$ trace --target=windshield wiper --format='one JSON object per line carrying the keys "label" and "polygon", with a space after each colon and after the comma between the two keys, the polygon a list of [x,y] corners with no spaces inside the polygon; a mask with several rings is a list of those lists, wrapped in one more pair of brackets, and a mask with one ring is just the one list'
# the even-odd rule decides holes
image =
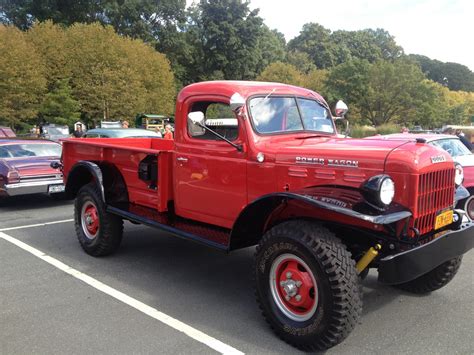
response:
{"label": "windshield wiper", "polygon": [[326,137],[330,137],[326,134],[312,134],[314,135],[310,135],[301,137],[297,137],[294,139],[304,139],[313,138]]}

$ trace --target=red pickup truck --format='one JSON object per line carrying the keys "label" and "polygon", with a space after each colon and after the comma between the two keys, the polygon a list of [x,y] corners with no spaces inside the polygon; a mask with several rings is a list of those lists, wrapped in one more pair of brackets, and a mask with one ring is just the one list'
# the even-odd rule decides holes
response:
{"label": "red pickup truck", "polygon": [[[349,139],[338,137],[328,105],[320,95],[307,89],[275,83],[218,81],[198,83],[185,87],[177,97],[175,141],[150,138],[136,139],[64,139],[62,162],[58,167],[63,169],[67,194],[75,198],[75,229],[81,246],[89,255],[98,256],[114,253],[122,239],[124,219],[156,228],[227,252],[256,245],[254,272],[257,300],[267,321],[281,338],[299,348],[306,350],[322,350],[338,344],[352,331],[361,315],[362,303],[360,280],[372,268],[377,268],[380,282],[418,293],[427,293],[443,287],[454,277],[460,266],[462,255],[474,246],[473,224],[461,222],[463,211],[454,209],[456,199],[465,198],[467,193],[462,187],[462,170],[456,168],[449,154],[426,143],[423,139],[402,141]],[[344,114],[347,108],[342,105],[336,109],[338,115]]]}

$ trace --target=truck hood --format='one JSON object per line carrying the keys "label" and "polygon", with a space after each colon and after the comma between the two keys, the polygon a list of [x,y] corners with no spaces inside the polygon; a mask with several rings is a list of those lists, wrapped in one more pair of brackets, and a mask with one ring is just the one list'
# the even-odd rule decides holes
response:
{"label": "truck hood", "polygon": [[22,158],[10,159],[6,160],[6,165],[11,169],[15,170],[22,176],[42,175],[47,174],[62,174],[59,170],[51,168],[50,164],[55,161],[59,161],[59,157],[55,158],[51,157],[35,157],[34,159],[30,158]]}
{"label": "truck hood", "polygon": [[295,164],[317,166],[359,168],[383,171],[386,157],[395,149],[407,143],[402,141],[370,140],[358,139],[336,138],[331,137],[325,138],[320,137],[316,138],[296,139],[284,142],[279,142],[279,148],[276,153],[276,163]]}

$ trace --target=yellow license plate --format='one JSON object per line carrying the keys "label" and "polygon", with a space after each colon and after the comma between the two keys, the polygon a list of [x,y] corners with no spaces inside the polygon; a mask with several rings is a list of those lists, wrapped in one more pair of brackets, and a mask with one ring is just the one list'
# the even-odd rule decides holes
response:
{"label": "yellow license plate", "polygon": [[453,221],[453,210],[448,210],[443,212],[436,217],[435,224],[435,230],[439,229],[443,227],[452,223]]}

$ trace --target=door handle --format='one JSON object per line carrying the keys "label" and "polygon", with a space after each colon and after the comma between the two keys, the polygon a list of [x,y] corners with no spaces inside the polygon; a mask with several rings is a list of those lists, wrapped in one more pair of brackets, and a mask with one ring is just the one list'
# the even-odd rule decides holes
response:
{"label": "door handle", "polygon": [[177,157],[176,160],[181,163],[184,163],[188,161],[188,158],[182,157]]}

